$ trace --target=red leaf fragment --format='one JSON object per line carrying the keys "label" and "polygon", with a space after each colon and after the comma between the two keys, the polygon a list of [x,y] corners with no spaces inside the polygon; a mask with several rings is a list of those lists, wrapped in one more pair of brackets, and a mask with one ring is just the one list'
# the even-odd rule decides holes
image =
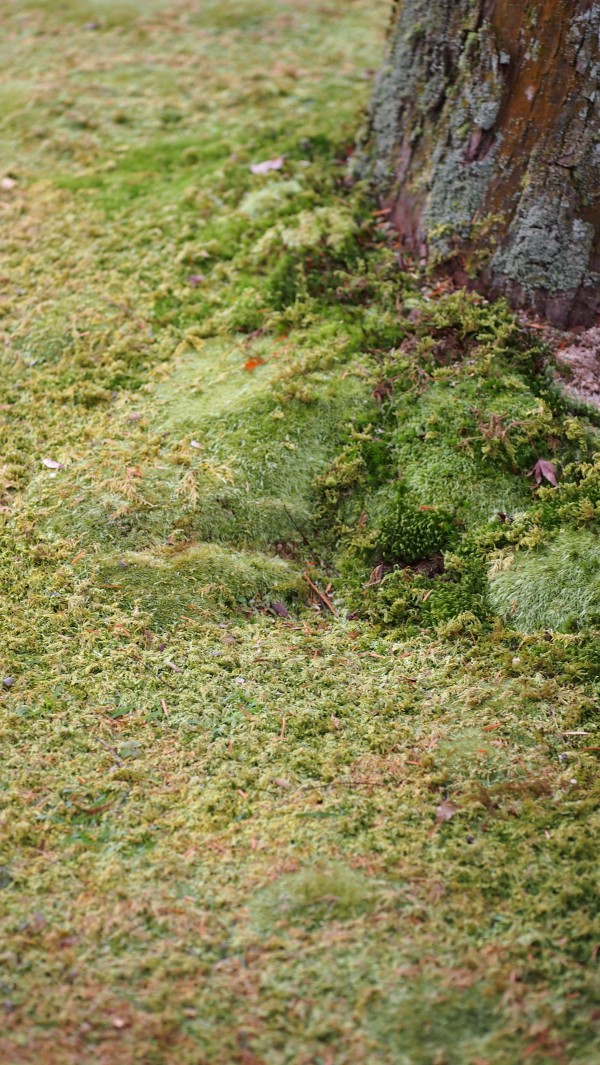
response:
{"label": "red leaf fragment", "polygon": [[543,479],[547,480],[552,486],[557,487],[557,470],[555,464],[546,459],[538,459],[528,475],[535,477],[536,484],[540,485]]}
{"label": "red leaf fragment", "polygon": [[258,366],[263,365],[265,361],[262,357],[258,356],[251,356],[244,364],[244,369],[249,372],[253,372]]}

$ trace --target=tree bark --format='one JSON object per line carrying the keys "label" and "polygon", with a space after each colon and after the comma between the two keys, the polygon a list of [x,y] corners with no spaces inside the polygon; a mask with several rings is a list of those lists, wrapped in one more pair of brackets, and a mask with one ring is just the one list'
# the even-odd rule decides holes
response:
{"label": "tree bark", "polygon": [[507,295],[516,305],[529,307],[563,328],[600,322],[600,3],[579,0],[402,0],[394,5],[388,54],[377,80],[366,131],[359,154],[359,173],[376,184],[406,253],[450,268],[459,281]]}

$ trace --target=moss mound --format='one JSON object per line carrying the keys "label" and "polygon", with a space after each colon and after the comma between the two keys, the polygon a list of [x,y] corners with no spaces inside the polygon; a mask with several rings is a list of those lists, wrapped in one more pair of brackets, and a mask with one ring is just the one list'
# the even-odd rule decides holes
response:
{"label": "moss mound", "polygon": [[562,529],[543,547],[526,550],[506,559],[503,568],[492,577],[490,584],[490,598],[493,608],[517,629],[528,632],[546,628],[564,632],[600,625],[600,537],[598,532]]}
{"label": "moss mound", "polygon": [[300,579],[293,567],[281,559],[255,553],[226,550],[214,544],[203,544],[167,554],[127,553],[112,564],[107,561],[99,572],[100,585],[111,591],[117,591],[121,609],[135,609],[159,628],[170,625],[186,616],[214,617],[221,613],[276,600],[290,600],[298,597],[301,589]]}
{"label": "moss mound", "polygon": [[272,884],[260,891],[251,902],[251,913],[256,926],[266,932],[281,923],[311,927],[315,927],[326,921],[336,921],[352,919],[373,909],[381,895],[381,887],[359,871],[339,863],[323,867],[309,867],[281,876]]}

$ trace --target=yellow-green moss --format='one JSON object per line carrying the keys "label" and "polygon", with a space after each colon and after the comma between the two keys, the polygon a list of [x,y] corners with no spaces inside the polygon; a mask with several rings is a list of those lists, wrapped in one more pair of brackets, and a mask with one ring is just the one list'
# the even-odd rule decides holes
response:
{"label": "yellow-green moss", "polygon": [[[573,598],[588,578],[599,497],[593,425],[545,387],[541,353],[507,310],[460,294],[439,298],[421,279],[402,275],[360,189],[348,190],[344,159],[369,90],[364,68],[377,65],[387,4],[348,5],[262,1],[137,4],[12,0],[0,12],[0,51],[12,93],[3,132],[6,175],[16,184],[3,189],[0,523],[1,781],[2,1062],[172,1064],[400,1062],[589,1061],[599,1053],[590,1021],[595,1004],[597,646],[591,617],[575,632],[521,631],[494,613],[495,572],[511,580],[533,563],[536,597],[553,544],[585,542],[586,571],[572,567]],[[528,473],[539,456],[556,462],[560,486],[537,489]],[[266,177],[252,173],[250,164],[284,155],[284,166]],[[410,530],[391,500],[409,501]],[[440,548],[432,570],[417,557]]]}

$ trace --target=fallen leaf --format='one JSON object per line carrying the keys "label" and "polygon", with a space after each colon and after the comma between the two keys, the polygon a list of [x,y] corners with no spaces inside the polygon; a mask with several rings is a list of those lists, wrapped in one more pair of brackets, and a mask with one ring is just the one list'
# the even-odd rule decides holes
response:
{"label": "fallen leaf", "polygon": [[53,470],[59,470],[63,468],[62,464],[55,460],[48,458],[42,458],[42,464],[47,468]]}
{"label": "fallen leaf", "polygon": [[200,442],[194,439],[190,441],[190,446],[196,449],[201,449],[202,446]]}
{"label": "fallen leaf", "polygon": [[368,582],[365,583],[363,587],[366,588],[372,587],[381,583],[385,575],[386,567],[384,563],[380,563],[371,571]]}
{"label": "fallen leaf", "polygon": [[286,788],[286,789],[291,787],[291,782],[284,778],[274,778],[273,783],[278,787],[282,788]]}
{"label": "fallen leaf", "polygon": [[439,823],[443,823],[448,821],[456,814],[457,810],[453,803],[448,800],[443,800],[436,810],[436,821]]}
{"label": "fallen leaf", "polygon": [[204,282],[206,279],[205,275],[200,273],[189,275],[187,279],[190,286],[192,287],[196,287]]}
{"label": "fallen leaf", "polygon": [[274,613],[283,618],[288,618],[289,614],[286,608],[282,603],[277,601],[271,604],[271,608]]}
{"label": "fallen leaf", "polygon": [[285,160],[285,156],[282,155],[275,158],[252,164],[250,168],[252,173],[260,175],[269,173],[271,171],[279,170],[283,167]]}
{"label": "fallen leaf", "polygon": [[119,1030],[123,1029],[128,1026],[128,1022],[126,1019],[119,1017],[114,1017],[112,1021],[113,1027]]}
{"label": "fallen leaf", "polygon": [[253,356],[248,359],[244,364],[244,369],[249,372],[253,372],[258,366],[263,365],[265,361],[262,357],[258,356]]}
{"label": "fallen leaf", "polygon": [[538,459],[531,471],[530,470],[528,476],[534,476],[537,484],[540,485],[543,479],[547,480],[552,486],[557,487],[557,470],[555,464],[548,460],[544,459]]}

